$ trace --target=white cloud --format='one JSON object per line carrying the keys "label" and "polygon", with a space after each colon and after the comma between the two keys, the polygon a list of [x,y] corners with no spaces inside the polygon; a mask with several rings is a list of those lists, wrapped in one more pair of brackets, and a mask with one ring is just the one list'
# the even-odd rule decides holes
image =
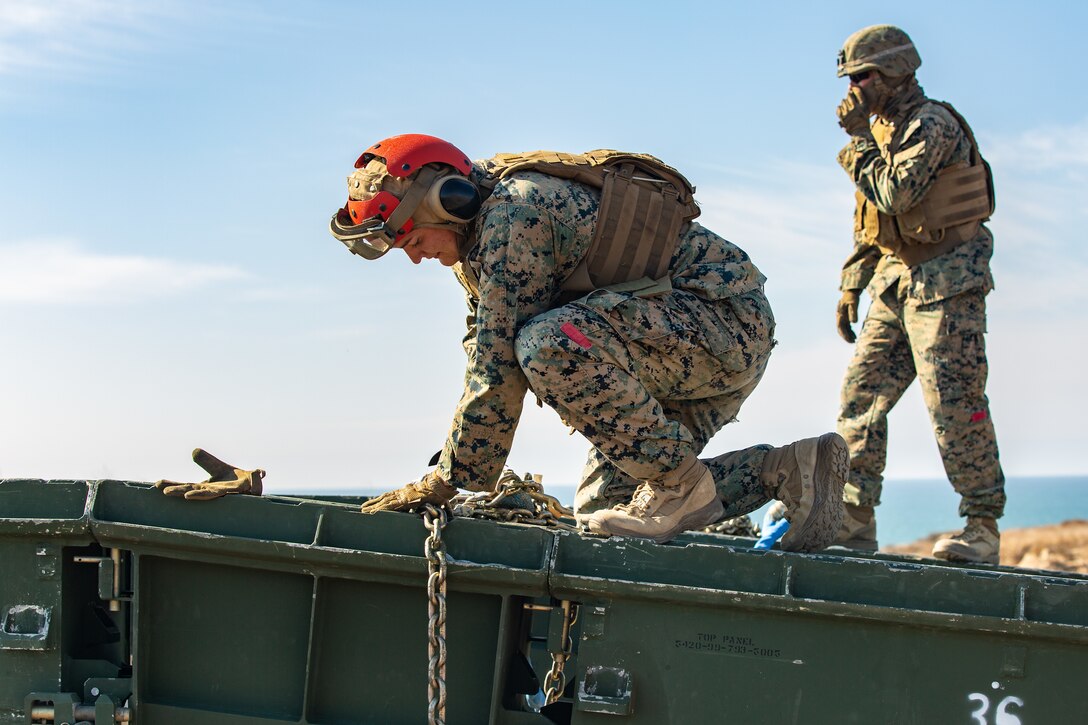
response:
{"label": "white cloud", "polygon": [[1027,130],[1015,135],[980,134],[980,146],[990,163],[1028,171],[1050,171],[1065,174],[1082,174],[1088,170],[1088,118],[1078,123],[1066,125],[1049,125]]}
{"label": "white cloud", "polygon": [[772,165],[762,174],[745,174],[700,190],[698,195],[703,211],[702,223],[750,252],[758,265],[761,259],[813,260],[832,253],[843,258],[850,254],[853,198],[849,181],[837,167],[791,164]]}
{"label": "white cloud", "polygon": [[0,303],[47,304],[124,301],[131,301],[181,292],[215,282],[244,277],[245,273],[229,266],[200,264],[134,255],[109,255],[88,251],[73,241],[47,240],[0,245]]}
{"label": "white cloud", "polygon": [[[1088,306],[1088,291],[1083,282],[1088,270],[1088,250],[1080,242],[1088,222],[1088,121],[1066,126],[1045,126],[1015,135],[983,137],[981,144],[994,169],[997,207],[990,225],[995,237],[994,272],[1001,294],[1015,294],[1016,304],[1002,305],[1004,315],[1037,316],[1081,317]],[[839,267],[851,250],[853,197],[850,182],[835,164],[807,165],[780,162],[748,174],[718,168],[714,184],[704,184],[698,195],[704,212],[700,221],[745,249],[770,280],[767,286],[777,309],[785,312],[802,300],[837,288]]]}
{"label": "white cloud", "polygon": [[86,74],[112,62],[119,54],[143,47],[150,47],[155,40],[152,36],[162,27],[162,20],[177,14],[171,2],[148,3],[137,0],[51,0],[45,3],[38,0],[0,0],[0,76],[43,70],[73,74]]}

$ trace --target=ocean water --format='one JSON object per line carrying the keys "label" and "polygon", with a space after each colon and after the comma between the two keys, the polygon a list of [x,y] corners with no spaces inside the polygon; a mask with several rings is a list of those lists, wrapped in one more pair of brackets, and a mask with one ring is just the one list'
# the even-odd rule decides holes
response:
{"label": "ocean water", "polygon": [[[933,533],[962,529],[963,521],[957,514],[959,497],[945,479],[925,479],[921,480],[887,480],[883,487],[881,503],[877,510],[878,536],[881,545],[907,544]],[[1000,522],[1002,530],[1057,523],[1071,519],[1088,519],[1088,476],[1063,477],[1011,477],[1006,482],[1007,501],[1005,515]],[[547,490],[569,506],[573,498],[574,486],[557,485],[553,487],[546,486]],[[758,523],[762,520],[766,506],[749,515]]]}
{"label": "ocean water", "polygon": [[[957,516],[959,497],[946,480],[910,480],[886,482],[883,489],[881,505],[877,508],[878,538],[882,545],[909,543],[932,533],[961,529],[963,519]],[[1073,519],[1088,519],[1088,476],[1064,477],[1011,477],[1006,482],[1007,503],[1004,516],[999,522],[1002,530],[1051,524]]]}
{"label": "ocean water", "polygon": [[[954,531],[962,528],[963,520],[957,514],[959,499],[948,482],[942,479],[890,480],[884,483],[881,505],[877,508],[878,538],[881,545],[907,544],[935,533]],[[1002,530],[1052,524],[1072,519],[1088,519],[1088,476],[1067,476],[1063,477],[1010,477],[1006,483],[1007,502],[1005,515],[1000,522]],[[545,484],[545,490],[569,507],[572,503],[575,486],[570,484]],[[377,495],[381,490],[339,489],[294,491],[296,495],[332,494],[341,495]],[[758,523],[769,504],[749,515]]]}

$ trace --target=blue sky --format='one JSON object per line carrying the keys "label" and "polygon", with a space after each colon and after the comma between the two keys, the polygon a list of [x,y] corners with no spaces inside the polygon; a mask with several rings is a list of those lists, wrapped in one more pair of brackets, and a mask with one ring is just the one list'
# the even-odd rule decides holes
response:
{"label": "blue sky", "polygon": [[[365,264],[327,235],[327,219],[346,197],[345,177],[363,147],[394,133],[421,132],[447,137],[474,158],[539,148],[575,151],[606,147],[653,153],[684,171],[697,186],[705,224],[745,248],[767,276],[780,342],[766,377],[739,416],[707,449],[711,454],[762,442],[781,443],[833,429],[841,376],[852,350],[834,334],[838,270],[850,247],[852,188],[833,158],[845,139],[833,112],[845,89],[833,62],[843,39],[859,27],[880,22],[898,23],[912,35],[924,60],[918,77],[930,95],[952,101],[971,122],[997,177],[995,291],[989,298],[990,397],[1006,472],[1011,475],[1085,474],[1084,383],[1088,204],[1088,91],[1081,71],[1085,8],[1073,3],[915,2],[871,12],[858,3],[587,3],[159,2],[127,0],[0,0],[0,476],[199,479],[187,453],[198,444],[239,465],[265,467],[271,491],[337,486],[388,488],[419,476],[442,443],[462,385],[464,304],[453,275],[433,262],[414,268],[402,254]],[[557,483],[575,483],[587,444],[566,432],[553,412],[529,405],[510,463]],[[920,395],[914,387],[891,416],[890,478],[943,476]]]}

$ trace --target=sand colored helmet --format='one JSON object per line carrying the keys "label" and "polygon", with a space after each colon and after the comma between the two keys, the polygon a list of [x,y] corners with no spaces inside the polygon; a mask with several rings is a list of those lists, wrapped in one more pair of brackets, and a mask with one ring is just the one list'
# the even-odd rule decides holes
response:
{"label": "sand colored helmet", "polygon": [[379,258],[391,249],[415,227],[425,225],[440,226],[465,224],[476,215],[482,202],[479,188],[468,178],[472,165],[466,155],[447,141],[423,134],[404,134],[382,140],[368,148],[355,163],[355,171],[348,177],[349,197],[345,206],[337,211],[330,222],[330,232],[353,253],[370,260]]}
{"label": "sand colored helmet", "polygon": [[886,77],[893,78],[912,74],[921,64],[921,59],[907,33],[893,25],[874,25],[859,30],[848,37],[838,55],[838,76],[841,77],[871,70],[877,70]]}

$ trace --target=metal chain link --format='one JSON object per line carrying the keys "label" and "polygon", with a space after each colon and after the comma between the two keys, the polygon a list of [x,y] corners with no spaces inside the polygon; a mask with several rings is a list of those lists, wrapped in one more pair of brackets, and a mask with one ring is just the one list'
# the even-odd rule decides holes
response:
{"label": "metal chain link", "polygon": [[529,474],[519,478],[512,470],[506,469],[499,478],[495,491],[490,491],[460,494],[450,502],[455,515],[471,518],[539,525],[569,530],[578,530],[576,526],[561,521],[560,517],[573,518],[573,512],[566,508],[555,498],[544,493],[543,486]]}
{"label": "metal chain link", "polygon": [[428,606],[428,725],[444,725],[446,704],[446,591],[447,563],[441,533],[448,521],[446,509],[425,504],[423,510],[423,522],[430,533],[425,542],[424,550],[428,566],[427,592]]}
{"label": "metal chain link", "polygon": [[[423,521],[429,533],[424,546],[428,567],[427,592],[428,602],[428,725],[444,725],[446,702],[446,593],[447,563],[441,533],[449,521],[448,515],[532,524],[572,530],[578,527],[559,521],[560,517],[573,517],[573,513],[553,497],[544,493],[542,484],[529,474],[519,478],[512,470],[506,469],[500,478],[495,491],[460,495],[450,502],[450,509],[427,504],[422,507]],[[563,601],[565,615],[562,652],[552,654],[552,666],[545,679],[547,704],[557,702],[566,687],[565,664],[572,654],[573,644],[570,633],[578,615],[578,605]]]}
{"label": "metal chain link", "polygon": [[562,600],[561,605],[564,612],[564,621],[562,637],[562,651],[551,653],[552,659],[552,665],[545,678],[544,686],[546,698],[546,705],[551,705],[558,701],[566,688],[565,664],[572,654],[573,644],[571,633],[578,617],[579,605],[567,600]]}
{"label": "metal chain link", "polygon": [[716,522],[701,530],[705,532],[722,534],[739,537],[754,538],[759,538],[761,532],[759,527],[748,515],[743,515],[738,517],[725,519]]}

